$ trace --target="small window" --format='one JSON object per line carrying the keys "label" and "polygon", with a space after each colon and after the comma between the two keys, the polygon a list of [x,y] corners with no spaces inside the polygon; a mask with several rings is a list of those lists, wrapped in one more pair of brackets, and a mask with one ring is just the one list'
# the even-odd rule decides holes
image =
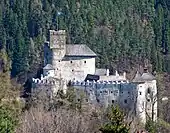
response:
{"label": "small window", "polygon": [[98,104],[100,101],[98,98],[97,100]]}
{"label": "small window", "polygon": [[86,64],[86,61],[83,62]]}
{"label": "small window", "polygon": [[148,94],[152,93],[151,92],[151,89],[149,87],[147,90]]}
{"label": "small window", "polygon": [[57,62],[62,62],[60,60]]}
{"label": "small window", "polygon": [[102,93],[102,91],[99,92]]}
{"label": "small window", "polygon": [[112,104],[114,104],[114,102],[116,101],[112,100]]}
{"label": "small window", "polygon": [[72,69],[72,72],[74,72],[74,69]]}
{"label": "small window", "polygon": [[88,102],[88,99],[86,99],[86,102]]}
{"label": "small window", "polygon": [[150,102],[150,99],[147,99],[148,102]]}
{"label": "small window", "polygon": [[142,95],[142,92],[139,92],[139,95]]}
{"label": "small window", "polygon": [[80,102],[80,99],[77,99],[78,102]]}
{"label": "small window", "polygon": [[70,63],[73,63],[71,60]]}
{"label": "small window", "polygon": [[127,100],[125,98],[124,103],[127,104]]}
{"label": "small window", "polygon": [[130,92],[127,93],[130,94]]}
{"label": "small window", "polygon": [[110,92],[113,93],[113,91]]}

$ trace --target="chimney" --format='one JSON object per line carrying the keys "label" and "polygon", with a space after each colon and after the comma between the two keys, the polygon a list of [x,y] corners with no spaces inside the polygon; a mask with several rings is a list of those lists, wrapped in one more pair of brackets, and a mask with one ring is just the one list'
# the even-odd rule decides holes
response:
{"label": "chimney", "polygon": [[106,68],[106,76],[109,76],[109,72],[110,73],[108,68],[107,70]]}
{"label": "chimney", "polygon": [[123,76],[126,80],[126,72],[125,73],[124,71]]}
{"label": "chimney", "polygon": [[41,74],[41,80],[43,80],[44,76],[43,78],[43,74]]}
{"label": "chimney", "polygon": [[116,69],[115,76],[119,76],[118,71]]}

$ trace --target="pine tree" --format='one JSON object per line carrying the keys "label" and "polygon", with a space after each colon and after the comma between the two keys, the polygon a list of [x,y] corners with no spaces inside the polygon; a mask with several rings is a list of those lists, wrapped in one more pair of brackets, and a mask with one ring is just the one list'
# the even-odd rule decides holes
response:
{"label": "pine tree", "polygon": [[108,116],[107,114],[109,122],[103,126],[100,130],[102,133],[128,133],[129,131],[129,129],[124,122],[124,115],[119,108],[120,107],[111,107],[111,112],[109,112]]}

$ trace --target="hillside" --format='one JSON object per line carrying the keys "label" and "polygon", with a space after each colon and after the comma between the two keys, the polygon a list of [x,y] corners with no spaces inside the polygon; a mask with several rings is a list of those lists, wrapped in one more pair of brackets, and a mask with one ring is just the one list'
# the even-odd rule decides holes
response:
{"label": "hillside", "polygon": [[6,0],[0,2],[0,46],[6,50],[12,62],[12,69],[11,73],[13,77],[36,69],[42,65],[42,49],[43,43],[47,38],[49,29],[63,29],[67,30],[68,36],[67,41],[71,43],[85,43],[98,54],[97,67],[104,67],[107,65],[113,69],[117,67],[118,62],[122,62],[124,67],[123,69],[128,69],[135,64],[141,63],[147,58],[153,65],[153,69],[159,71],[168,71],[168,52],[170,44],[169,36],[170,38],[169,8],[169,4],[168,0],[148,0],[150,1],[144,0],[143,1],[137,0],[125,0],[127,1],[119,0],[95,0],[91,1],[81,0],[27,0],[23,2],[22,0]]}
{"label": "hillside", "polygon": [[[116,68],[121,72],[126,71],[130,79],[134,76],[134,70],[146,64],[151,64],[152,70],[157,72],[159,96],[165,96],[169,93],[170,71],[170,57],[169,53],[170,47],[170,4],[169,0],[90,0],[22,0],[1,0],[0,3],[0,87],[1,91],[0,100],[19,96],[18,91],[20,87],[13,83],[10,78],[15,78],[22,83],[30,76],[36,76],[43,64],[43,47],[44,41],[48,40],[48,31],[51,29],[65,29],[67,32],[67,42],[73,44],[87,44],[97,55],[96,67],[105,68],[107,65],[112,73]],[[160,118],[170,123],[169,110],[169,101],[166,103],[159,103],[159,114]],[[0,109],[0,116],[6,108]],[[11,112],[15,115],[18,110],[12,110]],[[10,106],[17,106],[12,103]],[[3,120],[0,121],[4,124]]]}

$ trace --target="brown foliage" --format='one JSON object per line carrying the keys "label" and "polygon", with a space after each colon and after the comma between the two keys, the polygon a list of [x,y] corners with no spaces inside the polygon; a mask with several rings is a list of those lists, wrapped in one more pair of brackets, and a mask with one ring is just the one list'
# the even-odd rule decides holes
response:
{"label": "brown foliage", "polygon": [[[36,98],[32,98],[35,100],[31,103],[34,103],[31,107],[22,114],[20,122],[21,122],[19,126],[16,131],[18,133],[87,133],[98,132],[100,125],[99,110],[95,107],[91,105],[82,105],[82,107],[81,111],[77,109],[71,109],[69,105],[69,101],[65,99],[58,98],[57,96],[53,99],[49,99],[47,95],[42,91],[42,92],[39,92],[39,97],[37,94]],[[64,103],[63,105],[59,104],[59,101]]]}

